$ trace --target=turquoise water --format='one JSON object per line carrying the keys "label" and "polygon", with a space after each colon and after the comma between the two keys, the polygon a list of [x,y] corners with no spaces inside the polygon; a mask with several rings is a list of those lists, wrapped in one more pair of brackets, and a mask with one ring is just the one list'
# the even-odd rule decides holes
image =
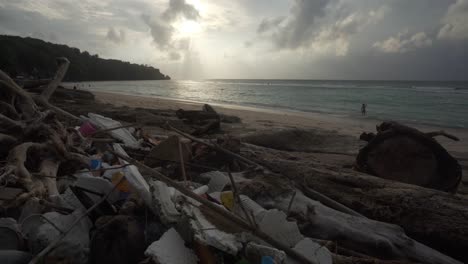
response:
{"label": "turquoise water", "polygon": [[[127,94],[181,99],[212,103],[223,103],[294,111],[323,113],[352,118],[365,118],[381,120],[393,120],[447,127],[468,128],[468,82],[430,82],[408,81],[340,81],[294,80],[215,80],[193,81],[131,81],[82,83],[77,86],[92,90],[115,92]],[[366,103],[368,116],[364,117],[360,115],[361,103]]]}

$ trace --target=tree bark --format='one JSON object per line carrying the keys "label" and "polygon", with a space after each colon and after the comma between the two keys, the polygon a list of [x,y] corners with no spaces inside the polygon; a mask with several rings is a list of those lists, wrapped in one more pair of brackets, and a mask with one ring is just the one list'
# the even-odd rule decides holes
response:
{"label": "tree bark", "polygon": [[312,154],[285,152],[255,146],[247,144],[248,154],[250,159],[294,181],[299,188],[305,185],[372,219],[401,225],[409,236],[427,245],[464,262],[468,263],[468,216],[468,197],[444,192],[403,183],[387,180],[348,169],[336,167],[325,166],[314,159]]}

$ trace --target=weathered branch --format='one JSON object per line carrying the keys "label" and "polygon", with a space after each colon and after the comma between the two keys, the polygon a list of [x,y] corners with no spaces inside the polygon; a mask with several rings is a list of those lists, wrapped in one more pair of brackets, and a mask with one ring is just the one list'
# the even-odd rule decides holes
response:
{"label": "weathered branch", "polygon": [[47,102],[49,100],[51,96],[55,91],[57,87],[61,82],[65,75],[68,69],[70,63],[68,59],[63,57],[59,58],[57,58],[58,65],[58,69],[56,73],[54,78],[43,91],[40,96],[44,98]]}
{"label": "weathered branch", "polygon": [[431,137],[442,136],[444,136],[455,141],[459,141],[460,140],[459,138],[455,136],[445,132],[445,131],[442,130],[440,131],[429,132],[425,133],[425,134]]}

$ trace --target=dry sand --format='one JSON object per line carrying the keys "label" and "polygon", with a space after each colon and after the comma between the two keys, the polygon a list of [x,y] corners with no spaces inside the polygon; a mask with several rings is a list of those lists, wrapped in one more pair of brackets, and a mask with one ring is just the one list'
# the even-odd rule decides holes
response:
{"label": "dry sand", "polygon": [[[308,148],[314,149],[320,145],[332,146],[326,150],[336,151],[338,146],[338,153],[357,153],[359,149],[359,144],[364,144],[357,139],[363,131],[370,132],[375,132],[375,126],[383,121],[363,118],[357,119],[346,118],[323,114],[282,111],[232,105],[224,105],[210,104],[220,113],[237,116],[242,119],[242,125],[228,124],[222,126],[231,132],[240,132],[254,133],[260,131],[268,131],[279,130],[283,128],[295,128],[308,130],[320,134],[323,138],[302,142],[294,142],[294,144],[315,145]],[[98,101],[119,106],[123,106],[160,109],[171,109],[200,110],[202,103],[190,101],[168,99],[164,98],[148,97],[93,91]],[[437,137],[438,141],[454,156],[459,160],[463,171],[463,178],[458,190],[459,193],[468,194],[468,129],[443,128],[447,132],[457,136],[461,140],[456,142],[443,137]],[[349,165],[353,163],[355,155],[337,155],[315,152],[314,156],[326,164],[341,166],[345,164]],[[414,124],[410,125],[426,132],[442,130],[442,128]]]}
{"label": "dry sand", "polygon": [[[380,124],[380,120],[360,119],[352,119],[323,114],[295,112],[291,111],[280,111],[265,109],[232,105],[224,105],[211,104],[218,111],[224,114],[237,116],[241,118],[243,123],[248,125],[249,129],[263,129],[296,128],[333,131],[339,134],[351,136],[357,138],[363,131],[370,132],[375,132],[375,125]],[[181,108],[187,110],[200,110],[202,103],[189,101],[168,99],[164,98],[148,97],[128,95],[104,92],[97,92],[93,91],[99,101],[120,106],[140,107],[144,108],[165,109],[171,109],[176,110]],[[461,140],[457,142],[439,136],[437,140],[450,151],[460,156],[467,157],[464,153],[468,151],[468,129],[460,129],[444,128],[445,131],[459,137]],[[441,130],[441,128],[419,125],[411,125],[423,131],[434,131]]]}

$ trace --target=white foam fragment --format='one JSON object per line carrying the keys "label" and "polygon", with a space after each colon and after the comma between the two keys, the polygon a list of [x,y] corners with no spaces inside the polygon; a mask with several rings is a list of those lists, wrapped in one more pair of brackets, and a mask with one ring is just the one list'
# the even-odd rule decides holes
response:
{"label": "white foam fragment", "polygon": [[201,186],[193,190],[194,193],[198,195],[202,195],[208,192],[209,188],[207,185],[202,185],[204,186]]}
{"label": "white foam fragment", "polygon": [[[200,174],[200,177],[205,178],[209,178],[210,180],[208,184],[209,189],[208,193],[218,192],[222,192],[226,185],[231,185],[229,177],[226,173],[218,171],[213,171],[209,172]],[[234,182],[238,183],[240,182],[249,181],[243,177],[243,173],[230,173],[233,177]]]}
{"label": "white foam fragment", "polygon": [[166,224],[173,223],[177,222],[180,218],[181,214],[177,210],[174,203],[171,199],[171,191],[168,186],[164,183],[160,181],[154,181],[152,185],[154,188],[152,195],[158,214],[162,221]]}
{"label": "white foam fragment", "polygon": [[[325,247],[320,245],[309,238],[305,238],[295,245],[293,249],[297,252],[301,254],[308,259],[313,263],[324,264],[331,264],[333,263],[331,254],[329,250]],[[288,257],[286,260],[285,264],[298,264],[300,263]]]}
{"label": "white foam fragment", "polygon": [[[109,132],[113,137],[120,140],[127,146],[133,148],[139,148],[140,144],[130,132],[125,128],[119,128],[121,129],[116,129]],[[119,122],[114,120],[97,114],[92,113],[88,113],[89,120],[96,126],[102,129],[108,129],[118,127],[123,125]]]}
{"label": "white foam fragment", "polygon": [[230,181],[228,176],[225,174],[219,171],[212,171],[210,172],[204,173],[199,176],[201,177],[205,177],[210,178],[210,180],[208,184],[209,189],[209,193],[216,192],[221,192],[227,184]]}
{"label": "white foam fragment", "polygon": [[191,249],[184,246],[184,241],[174,228],[172,228],[165,232],[159,240],[152,243],[145,251],[145,255],[152,258],[156,263],[165,264],[195,264],[198,262],[198,258]]}
{"label": "white foam fragment", "polygon": [[195,238],[199,241],[203,243],[214,247],[220,250],[228,253],[233,255],[237,255],[237,252],[242,248],[242,244],[238,241],[236,236],[232,234],[222,231],[208,221],[200,210],[196,207],[190,205],[186,205],[185,212],[189,212],[191,215],[191,219],[190,223],[193,230],[195,234]]}

